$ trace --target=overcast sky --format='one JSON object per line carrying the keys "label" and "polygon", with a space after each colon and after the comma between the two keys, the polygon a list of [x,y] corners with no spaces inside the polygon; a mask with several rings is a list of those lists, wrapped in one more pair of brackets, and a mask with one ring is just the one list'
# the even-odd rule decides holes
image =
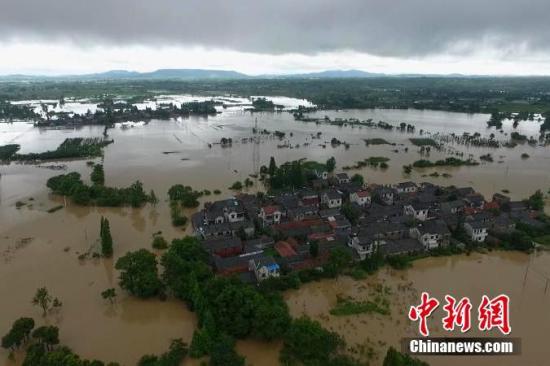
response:
{"label": "overcast sky", "polygon": [[550,0],[119,0],[0,0],[0,74],[25,73],[56,74],[95,72],[116,69],[147,71],[162,68],[202,68],[229,69],[251,74],[304,72],[331,69],[359,69],[372,72],[409,73],[513,74],[519,75],[550,74]]}

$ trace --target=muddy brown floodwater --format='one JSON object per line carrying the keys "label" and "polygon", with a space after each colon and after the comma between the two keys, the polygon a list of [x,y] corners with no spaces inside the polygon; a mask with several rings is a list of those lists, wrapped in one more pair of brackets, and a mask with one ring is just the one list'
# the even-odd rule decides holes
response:
{"label": "muddy brown floodwater", "polygon": [[[432,133],[469,132],[491,133],[484,127],[488,116],[428,111],[371,110],[328,112],[331,117],[383,120],[395,124],[404,122],[416,125],[416,134],[376,129],[328,126],[294,121],[290,113],[249,113],[230,108],[214,117],[119,125],[108,132],[115,142],[104,149],[104,157],[93,160],[104,164],[107,185],[126,186],[139,178],[147,190],[154,189],[161,201],[156,207],[107,209],[79,207],[49,193],[45,185],[50,176],[77,170],[87,180],[91,171],[84,161],[47,162],[42,166],[18,164],[0,165],[0,333],[4,334],[14,320],[22,316],[31,316],[40,324],[54,324],[60,327],[61,341],[82,356],[133,365],[143,354],[164,352],[174,337],[190,342],[197,318],[179,301],[144,301],[127,296],[118,286],[113,261],[130,250],[151,247],[152,235],[160,230],[168,240],[190,233],[171,226],[166,192],[171,185],[181,183],[199,189],[222,190],[221,198],[233,194],[226,188],[237,180],[243,180],[274,156],[278,163],[301,158],[323,161],[334,155],[340,168],[371,156],[386,156],[391,159],[387,170],[368,168],[349,172],[363,174],[369,183],[392,183],[405,180],[428,181],[443,185],[472,186],[487,196],[507,188],[514,199],[524,198],[536,190],[550,188],[550,155],[548,147],[521,145],[512,150],[452,146],[458,150],[477,157],[490,151],[496,160],[479,166],[445,169],[453,178],[422,177],[426,172],[415,172],[410,176],[403,176],[402,167],[422,157],[408,140],[423,129]],[[513,335],[523,337],[523,357],[479,359],[481,365],[545,364],[547,334],[549,330],[549,299],[544,293],[545,282],[533,272],[523,281],[525,269],[530,260],[537,272],[546,272],[550,262],[549,254],[528,256],[516,253],[493,253],[449,258],[431,258],[416,262],[413,268],[403,272],[384,271],[364,281],[354,281],[348,278],[309,284],[285,295],[293,315],[308,314],[342,334],[366,360],[369,347],[374,348],[373,364],[380,364],[381,352],[404,336],[414,334],[403,314],[410,304],[417,302],[418,291],[427,289],[437,295],[449,292],[457,296],[470,295],[476,301],[482,293],[506,292],[511,296]],[[38,129],[27,123],[0,124],[0,144],[19,143],[23,152],[37,152],[53,149],[68,137],[99,137],[104,130],[98,125],[72,129]],[[338,293],[360,298],[369,297],[369,284],[382,283],[391,288],[392,317],[369,315],[336,318],[328,315]],[[114,259],[80,261],[77,256],[97,244],[99,237],[99,220],[102,215],[110,220],[114,244]],[[254,365],[276,365],[280,344],[240,340],[236,348]],[[44,286],[63,301],[62,309],[43,318],[39,310],[30,304],[36,288]],[[251,136],[256,118],[260,129],[284,131],[287,135],[282,141],[264,136],[258,145],[241,140]],[[113,306],[102,299],[99,293],[114,286],[119,294]],[[532,136],[538,129],[538,122],[521,122],[517,131]],[[398,145],[365,146],[363,138],[383,138]],[[461,359],[426,358],[435,365],[460,365]],[[334,137],[349,143],[351,148],[323,146]],[[21,363],[21,354],[11,363],[4,351],[0,351],[0,364],[15,365]],[[231,137],[234,142],[230,149],[216,144],[223,137]],[[54,170],[43,167],[64,164],[67,170]],[[449,156],[444,153],[432,152],[431,160]],[[65,207],[53,213],[46,212],[59,204]],[[506,133],[511,132],[511,120],[504,124]],[[310,138],[318,132],[323,132],[320,140]],[[530,154],[530,159],[520,159],[523,152]],[[277,148],[289,144],[294,148]],[[18,200],[25,206],[15,207]]]}
{"label": "muddy brown floodwater", "polygon": [[[503,293],[510,296],[510,315],[512,330],[510,336],[521,338],[522,352],[521,356],[461,357],[422,357],[433,366],[444,365],[527,365],[538,366],[548,365],[548,342],[547,335],[550,331],[550,288],[545,293],[546,281],[550,279],[550,254],[546,252],[529,255],[513,252],[493,252],[488,254],[477,254],[448,257],[432,257],[415,262],[412,268],[400,271],[386,268],[364,280],[357,281],[347,277],[307,284],[298,290],[287,292],[286,297],[292,316],[307,315],[319,321],[325,326],[342,335],[353,349],[352,353],[373,365],[381,365],[388,346],[400,347],[400,339],[404,337],[418,337],[418,325],[409,321],[407,315],[409,307],[420,303],[420,293],[425,290],[442,302],[446,293],[458,298],[469,296],[475,310],[479,304],[482,295],[493,296]],[[367,314],[348,316],[334,316],[329,314],[330,309],[336,304],[338,296],[351,297],[357,300],[367,300],[378,293],[374,290],[377,285],[387,287],[391,293],[386,296],[390,303],[391,315]],[[442,329],[441,321],[443,314],[440,307],[428,321],[431,336],[460,336],[460,332],[447,332]],[[477,313],[472,309],[472,330],[466,336],[503,336],[496,332],[482,333],[473,330],[477,325]]]}

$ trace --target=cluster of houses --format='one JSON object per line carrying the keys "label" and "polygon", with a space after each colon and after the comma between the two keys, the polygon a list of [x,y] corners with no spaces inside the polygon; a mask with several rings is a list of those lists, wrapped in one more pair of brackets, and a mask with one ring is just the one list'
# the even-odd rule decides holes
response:
{"label": "cluster of houses", "polygon": [[[235,197],[205,204],[204,208],[192,217],[193,228],[211,257],[211,262],[219,275],[238,275],[245,281],[252,282],[280,276],[282,272],[319,267],[327,261],[332,250],[339,247],[349,251],[356,260],[363,260],[377,251],[386,256],[417,253],[447,246],[454,240],[450,234],[461,227],[471,241],[484,242],[491,238],[490,233],[511,233],[515,228],[515,223],[519,221],[532,225],[540,224],[533,216],[524,202],[512,201],[506,196],[496,193],[489,202],[472,188],[443,187],[428,183],[403,182],[393,185],[364,185],[351,181],[346,173],[330,175],[323,173],[305,188],[272,196],[262,195],[240,194]],[[350,210],[354,212],[353,225],[345,214]]]}

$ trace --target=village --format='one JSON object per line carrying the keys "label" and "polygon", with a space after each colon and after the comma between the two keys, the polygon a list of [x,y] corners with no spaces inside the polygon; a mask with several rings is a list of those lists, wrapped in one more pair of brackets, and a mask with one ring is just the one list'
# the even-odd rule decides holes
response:
{"label": "village", "polygon": [[312,172],[313,176],[304,188],[270,195],[241,193],[227,199],[206,203],[202,209],[191,218],[195,235],[199,237],[210,256],[211,263],[218,275],[239,277],[243,282],[254,283],[295,271],[318,268],[320,271],[335,249],[346,250],[355,261],[362,261],[376,253],[385,257],[421,255],[451,247],[461,250],[473,245],[499,245],[501,239],[516,231],[517,224],[535,228],[543,227],[544,223],[536,219],[542,213],[529,207],[527,201],[513,201],[505,194],[495,193],[489,200],[470,187],[443,187],[426,182],[418,184],[408,181],[390,185],[365,184],[361,180],[352,179],[345,173],[333,173],[320,169]]}

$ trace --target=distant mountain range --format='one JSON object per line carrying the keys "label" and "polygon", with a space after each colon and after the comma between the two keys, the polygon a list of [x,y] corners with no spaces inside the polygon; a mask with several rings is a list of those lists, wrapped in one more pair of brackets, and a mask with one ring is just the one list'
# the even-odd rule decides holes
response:
{"label": "distant mountain range", "polygon": [[372,73],[359,70],[330,70],[319,72],[276,75],[272,74],[253,76],[229,70],[189,69],[160,69],[152,72],[140,72],[124,70],[113,70],[101,73],[70,75],[51,76],[39,75],[25,75],[21,74],[13,75],[0,75],[0,81],[27,81],[50,80],[83,80],[87,81],[100,80],[159,80],[164,79],[187,80],[193,80],[220,79],[224,80],[235,79],[260,79],[264,78],[275,79],[288,79],[297,78],[318,79],[341,78],[361,78],[384,77],[411,77],[428,76],[451,77],[480,77],[478,76],[469,76],[457,74],[447,75],[432,75],[410,74],[394,75],[379,73]]}

